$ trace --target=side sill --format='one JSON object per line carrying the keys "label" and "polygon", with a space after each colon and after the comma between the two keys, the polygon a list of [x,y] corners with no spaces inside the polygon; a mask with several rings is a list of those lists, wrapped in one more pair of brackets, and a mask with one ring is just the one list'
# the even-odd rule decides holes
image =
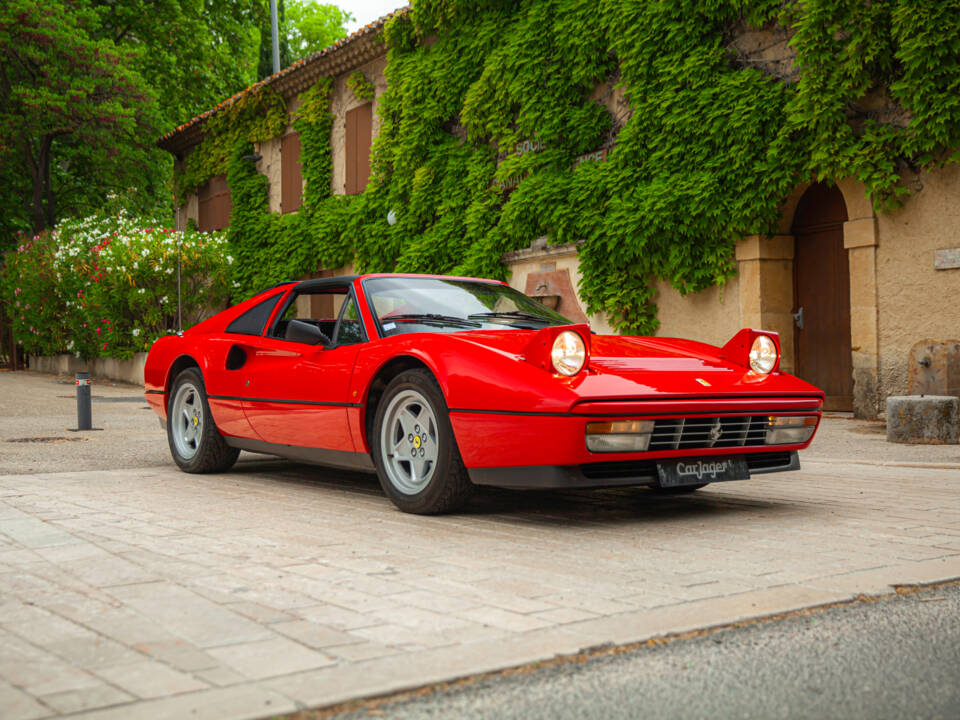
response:
{"label": "side sill", "polygon": [[224,435],[224,441],[232,447],[257,453],[277,456],[288,459],[307,463],[363,472],[375,472],[375,467],[369,454],[365,453],[334,450],[269,443],[263,441]]}

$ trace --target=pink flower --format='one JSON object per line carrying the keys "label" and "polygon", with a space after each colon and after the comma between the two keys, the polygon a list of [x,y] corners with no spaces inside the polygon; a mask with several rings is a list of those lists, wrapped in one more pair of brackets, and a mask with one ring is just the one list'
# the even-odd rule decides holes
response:
{"label": "pink flower", "polygon": [[103,349],[105,350],[107,347],[108,343],[104,342],[102,348]]}
{"label": "pink flower", "polygon": [[101,328],[99,327],[96,328],[96,333],[99,334],[101,334]]}

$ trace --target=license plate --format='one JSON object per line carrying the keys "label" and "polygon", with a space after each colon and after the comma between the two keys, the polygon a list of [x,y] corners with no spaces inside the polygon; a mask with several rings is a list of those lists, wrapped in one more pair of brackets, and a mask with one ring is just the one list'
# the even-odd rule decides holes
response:
{"label": "license plate", "polygon": [[675,487],[725,481],[743,480],[750,478],[750,472],[745,460],[741,457],[716,457],[712,458],[694,458],[671,461],[658,462],[657,467],[660,487]]}

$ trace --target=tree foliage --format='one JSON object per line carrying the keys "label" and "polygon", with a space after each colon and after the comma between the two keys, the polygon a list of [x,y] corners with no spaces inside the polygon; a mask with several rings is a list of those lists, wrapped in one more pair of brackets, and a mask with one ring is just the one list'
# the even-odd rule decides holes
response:
{"label": "tree foliage", "polygon": [[315,0],[286,0],[286,34],[289,44],[291,61],[301,59],[328,47],[338,40],[346,36],[345,24],[351,21],[354,17],[348,12],[340,9],[337,5],[320,3]]}
{"label": "tree foliage", "polygon": [[153,97],[141,90],[142,79],[129,67],[131,55],[109,40],[96,38],[88,29],[96,24],[97,15],[92,8],[74,8],[61,1],[39,4],[26,0],[12,0],[0,8],[0,132],[4,166],[20,168],[23,179],[19,185],[27,196],[22,198],[29,215],[23,213],[13,222],[29,222],[34,231],[54,225],[63,191],[73,189],[73,177],[82,178],[90,164],[115,182],[123,182],[128,170],[112,161],[125,147],[141,145],[137,136],[144,128],[139,119],[153,111]]}
{"label": "tree foliage", "polygon": [[255,71],[257,26],[263,4],[232,0],[49,0],[39,3],[28,0],[11,0],[0,5],[0,247],[6,245],[15,230],[50,228],[60,216],[85,214],[101,206],[107,193],[135,187],[133,212],[169,210],[171,157],[154,146],[158,134],[201,112],[251,82]]}

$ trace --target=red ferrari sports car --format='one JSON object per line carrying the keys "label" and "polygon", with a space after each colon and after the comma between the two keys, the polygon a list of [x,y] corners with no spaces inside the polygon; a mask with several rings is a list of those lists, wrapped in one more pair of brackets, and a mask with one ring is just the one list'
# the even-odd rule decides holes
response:
{"label": "red ferrari sports car", "polygon": [[145,366],[146,398],[165,422],[170,450],[177,465],[189,473],[218,472],[231,468],[241,449],[337,467],[375,471],[386,494],[401,510],[417,513],[441,513],[458,507],[478,484],[522,488],[576,488],[644,484],[680,493],[713,482],[746,479],[752,474],[799,469],[797,451],[809,445],[820,420],[823,392],[779,370],[778,334],[744,328],[721,348],[683,339],[594,335],[586,324],[576,324],[499,281],[442,276],[375,274],[281,283],[177,335],[160,338],[152,347]]}

